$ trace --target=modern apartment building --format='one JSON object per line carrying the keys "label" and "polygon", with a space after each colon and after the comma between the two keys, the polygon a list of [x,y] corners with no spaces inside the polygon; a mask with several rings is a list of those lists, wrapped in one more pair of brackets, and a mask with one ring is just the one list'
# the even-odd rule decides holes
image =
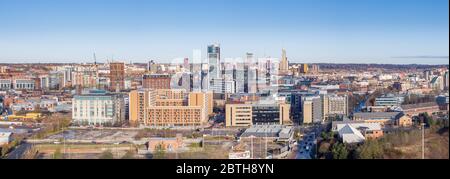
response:
{"label": "modern apartment building", "polygon": [[124,97],[120,94],[111,94],[101,90],[92,90],[87,94],[79,95],[75,96],[72,100],[72,114],[73,122],[80,125],[105,125],[110,126],[119,124],[125,120],[125,116]]}
{"label": "modern apartment building", "polygon": [[206,115],[212,115],[213,113],[214,102],[213,99],[213,93],[211,92],[191,92],[190,94],[189,92],[188,102],[188,106],[201,106],[204,110],[206,113]]}
{"label": "modern apartment building", "polygon": [[158,90],[147,89],[143,90],[131,91],[129,100],[130,112],[130,120],[132,123],[139,124],[149,127],[162,127],[164,126],[168,127],[173,126],[195,127],[200,126],[206,123],[208,119],[208,115],[212,112],[212,93],[186,93],[185,89],[173,90],[162,89]]}

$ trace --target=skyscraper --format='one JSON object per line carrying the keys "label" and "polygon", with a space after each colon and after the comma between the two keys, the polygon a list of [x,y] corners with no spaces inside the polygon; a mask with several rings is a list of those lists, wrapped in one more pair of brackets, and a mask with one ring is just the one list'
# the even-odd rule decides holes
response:
{"label": "skyscraper", "polygon": [[244,63],[244,91],[245,93],[249,93],[249,66],[251,65],[253,58],[253,53],[247,53],[246,56],[246,61]]}
{"label": "skyscraper", "polygon": [[210,79],[215,78],[220,78],[221,71],[219,70],[221,69],[220,64],[220,45],[218,44],[215,44],[208,46],[207,53],[209,68],[209,73]]}
{"label": "skyscraper", "polygon": [[124,79],[125,77],[125,64],[122,62],[114,62],[110,63],[110,91],[114,92],[115,91],[119,91],[124,89],[125,87]]}
{"label": "skyscraper", "polygon": [[449,89],[449,71],[447,70],[444,74],[444,89],[447,90]]}
{"label": "skyscraper", "polygon": [[282,49],[282,57],[279,67],[279,73],[283,75],[288,73],[289,69],[289,64],[286,54],[286,50],[284,49]]}

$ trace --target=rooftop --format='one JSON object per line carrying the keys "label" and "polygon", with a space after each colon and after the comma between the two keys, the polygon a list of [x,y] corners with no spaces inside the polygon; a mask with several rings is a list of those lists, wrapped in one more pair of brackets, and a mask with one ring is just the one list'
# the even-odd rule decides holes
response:
{"label": "rooftop", "polygon": [[397,116],[402,112],[362,112],[358,113],[355,113],[352,115],[356,118],[362,118],[366,119],[371,118],[392,118]]}

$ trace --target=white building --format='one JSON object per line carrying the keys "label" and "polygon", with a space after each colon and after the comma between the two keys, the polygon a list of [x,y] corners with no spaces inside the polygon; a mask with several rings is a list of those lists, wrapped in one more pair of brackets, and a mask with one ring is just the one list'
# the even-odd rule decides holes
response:
{"label": "white building", "polygon": [[74,123],[81,125],[111,125],[120,124],[125,118],[125,104],[124,99],[121,95],[109,94],[108,95],[105,91],[98,90],[92,91],[88,94],[81,95],[73,97],[72,104],[72,116]]}
{"label": "white building", "polygon": [[34,90],[35,86],[35,81],[30,79],[16,79],[14,82],[14,89],[20,90],[24,89],[25,90]]}
{"label": "white building", "polygon": [[12,83],[10,79],[0,79],[0,90],[10,90],[12,86],[11,87],[11,83]]}
{"label": "white building", "polygon": [[212,79],[212,85],[210,86],[210,90],[211,90],[215,93],[236,93],[236,82],[233,80],[226,80],[226,81],[222,79]]}
{"label": "white building", "polygon": [[12,133],[10,132],[0,132],[0,146],[2,145],[9,144],[10,140],[11,142],[11,137]]}

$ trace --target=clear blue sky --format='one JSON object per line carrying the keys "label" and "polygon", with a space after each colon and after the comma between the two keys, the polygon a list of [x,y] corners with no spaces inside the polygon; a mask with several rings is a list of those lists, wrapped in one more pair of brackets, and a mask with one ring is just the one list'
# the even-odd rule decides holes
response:
{"label": "clear blue sky", "polygon": [[[204,52],[208,44],[218,41],[221,45],[223,57],[243,57],[246,52],[252,52],[259,56],[281,57],[281,48],[286,48],[290,61],[299,62],[372,63],[413,63],[448,64],[448,58],[412,58],[416,56],[449,56],[449,0],[443,0],[0,0],[0,62],[56,62],[60,61],[77,62],[91,60],[95,51],[100,62],[111,57],[127,61],[144,62],[149,59],[166,60],[182,57],[192,57],[192,49],[200,49]],[[398,56],[411,58],[390,58]]]}

